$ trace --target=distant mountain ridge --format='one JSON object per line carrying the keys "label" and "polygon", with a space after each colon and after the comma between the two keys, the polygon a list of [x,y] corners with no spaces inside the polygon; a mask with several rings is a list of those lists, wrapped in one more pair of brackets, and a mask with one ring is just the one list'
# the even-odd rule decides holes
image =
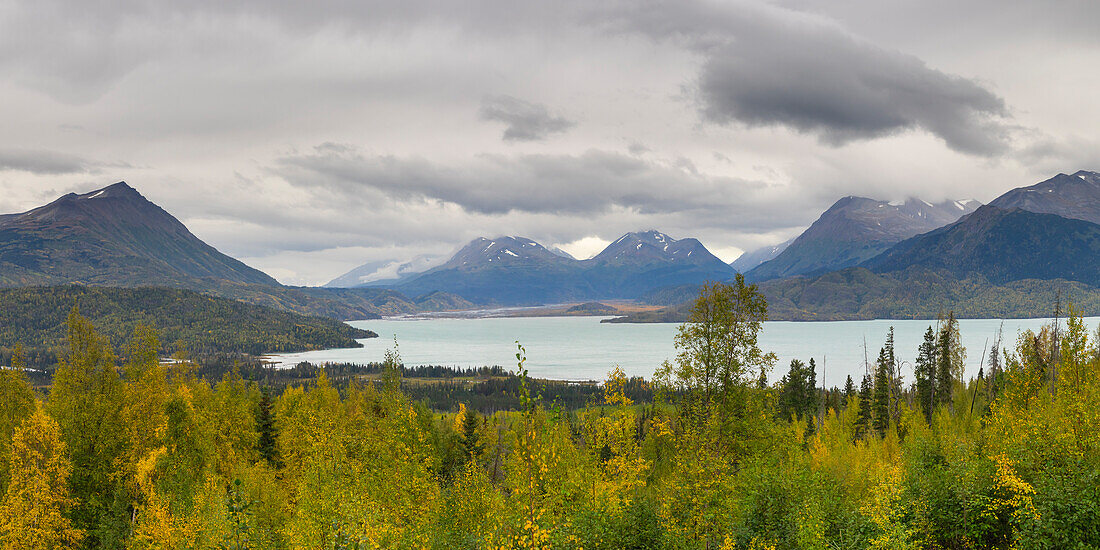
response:
{"label": "distant mountain ridge", "polygon": [[361,286],[379,286],[392,285],[416,275],[441,263],[436,257],[428,255],[419,255],[408,261],[398,261],[388,260],[368,262],[354,268],[330,281],[323,286],[327,288],[349,288]]}
{"label": "distant mountain ridge", "polygon": [[796,238],[793,238],[773,246],[768,246],[745,252],[729,264],[734,270],[740,273],[745,273],[749,271],[763,263],[773,259],[785,250]]}
{"label": "distant mountain ridge", "polygon": [[902,203],[894,203],[849,195],[837,201],[776,257],[759,265],[746,273],[746,278],[754,282],[800,275],[813,275],[857,265],[875,256],[904,239],[944,226],[975,210],[981,204],[974,200],[950,201],[934,204],[912,198]]}
{"label": "distant mountain ridge", "polygon": [[435,291],[445,291],[477,303],[509,305],[528,305],[611,298],[636,298],[644,292],[662,286],[727,279],[735,273],[730,267],[712,254],[696,239],[675,239],[657,231],[626,233],[594,257],[586,260],[577,260],[560,254],[526,237],[478,238],[466,245],[442,265],[395,284],[392,288],[408,295],[419,295]]}
{"label": "distant mountain ridge", "polygon": [[602,298],[621,298],[634,299],[657,288],[687,284],[699,284],[710,281],[727,281],[735,275],[733,268],[715,256],[699,241],[693,238],[675,239],[655,230],[627,233],[609,245],[593,258],[582,262],[587,278]]}
{"label": "distant mountain ridge", "polygon": [[530,305],[565,302],[584,299],[594,294],[592,287],[582,276],[578,261],[559,256],[529,238],[504,236],[493,239],[479,238],[470,242],[441,265],[409,278],[391,287],[405,295],[416,296],[439,291],[452,293],[474,303],[512,305]]}
{"label": "distant mountain ridge", "polygon": [[[1036,185],[1014,189],[945,226],[910,237],[856,266],[810,276],[797,276],[760,282],[760,289],[768,298],[772,319],[806,319],[928,318],[949,309],[964,317],[1013,317],[1050,315],[1055,295],[1070,299],[1086,316],[1100,313],[1100,224],[1090,220],[1100,218],[1100,174],[1081,170],[1071,175],[1061,174]],[[687,304],[683,303],[656,312],[627,316],[623,321],[683,321]]]}

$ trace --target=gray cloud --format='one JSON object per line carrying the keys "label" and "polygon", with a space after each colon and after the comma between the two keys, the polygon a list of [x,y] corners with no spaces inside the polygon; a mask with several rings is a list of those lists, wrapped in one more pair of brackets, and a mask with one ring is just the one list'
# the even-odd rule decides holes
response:
{"label": "gray cloud", "polygon": [[504,122],[507,126],[501,138],[506,141],[535,141],[542,140],[553,134],[564,132],[576,124],[563,117],[552,114],[545,105],[533,103],[506,95],[484,97],[479,113],[481,120]]}
{"label": "gray cloud", "polygon": [[916,58],[875,48],[838,34],[785,38],[745,47],[741,41],[711,52],[703,66],[697,86],[704,119],[721,124],[739,122],[749,126],[786,126],[801,132],[817,134],[825,144],[842,145],[853,141],[886,136],[919,128],[942,138],[949,148],[968,154],[991,156],[1007,151],[1010,127],[1003,122],[1008,114],[1002,99],[970,80],[928,68]]}
{"label": "gray cloud", "polygon": [[1013,127],[1006,122],[1010,115],[1003,99],[973,80],[932,69],[915,56],[885,49],[852,35],[832,21],[803,13],[754,3],[653,2],[640,9],[623,9],[610,15],[619,31],[640,32],[660,40],[681,40],[704,57],[693,89],[703,120],[719,124],[739,123],[749,127],[781,126],[818,136],[823,144],[834,146],[920,129],[939,137],[953,150],[973,155],[992,156],[1007,152]]}
{"label": "gray cloud", "polygon": [[54,151],[42,150],[10,149],[0,149],[0,170],[11,170],[22,171],[40,175],[51,175],[85,173],[92,172],[92,164],[80,157]]}
{"label": "gray cloud", "polygon": [[423,158],[368,154],[345,145],[323,144],[310,152],[281,158],[272,171],[298,187],[337,193],[347,201],[368,196],[369,192],[378,191],[398,200],[443,201],[478,214],[501,214],[514,211],[549,214],[584,215],[607,212],[615,208],[628,208],[643,214],[664,214],[685,211],[710,212],[719,217],[737,216],[737,222],[749,226],[781,227],[786,217],[760,211],[759,205],[781,198],[798,203],[814,193],[794,193],[787,187],[743,179],[711,175],[699,171],[689,160],[678,158],[660,162],[620,153],[593,149],[578,155],[525,154],[519,155],[482,155],[467,163],[446,166]]}

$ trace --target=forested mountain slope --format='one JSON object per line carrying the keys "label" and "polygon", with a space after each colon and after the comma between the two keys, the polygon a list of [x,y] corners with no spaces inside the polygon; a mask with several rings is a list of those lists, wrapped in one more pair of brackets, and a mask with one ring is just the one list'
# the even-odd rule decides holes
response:
{"label": "forested mountain slope", "polygon": [[201,294],[189,290],[151,287],[117,288],[69,285],[48,287],[0,288],[0,353],[8,355],[17,342],[24,346],[34,365],[49,365],[56,361],[56,354],[64,342],[66,317],[75,305],[118,348],[132,336],[135,326],[143,324],[159,331],[163,354],[182,352],[198,356],[214,353],[240,353],[255,354],[309,350],[337,347],[362,347],[354,340],[377,335],[325,317],[308,316]]}
{"label": "forested mountain slope", "polygon": [[[817,321],[883,319],[934,319],[940,314],[953,310],[959,318],[1026,318],[1052,316],[1051,305],[1059,295],[1072,302],[1087,315],[1100,315],[1100,289],[1076,281],[1025,279],[996,284],[976,273],[961,277],[946,271],[914,267],[895,272],[878,274],[862,267],[853,267],[814,277],[795,277],[758,283],[759,288],[769,301],[769,319],[780,321]],[[685,302],[655,311],[631,314],[607,322],[684,322],[689,304]]]}
{"label": "forested mountain slope", "polygon": [[1061,279],[1077,281],[1093,286],[1100,286],[1100,225],[1081,220],[1031,212],[1016,208],[1008,210],[992,206],[984,206],[955,224],[906,240],[862,265],[878,273],[901,271],[914,266],[934,270],[944,270],[961,277],[976,272],[996,284],[1025,279]]}

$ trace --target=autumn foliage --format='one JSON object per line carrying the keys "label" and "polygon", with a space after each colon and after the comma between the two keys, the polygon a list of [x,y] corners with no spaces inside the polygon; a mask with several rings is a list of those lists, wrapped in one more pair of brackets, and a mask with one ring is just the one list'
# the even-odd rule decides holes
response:
{"label": "autumn foliage", "polygon": [[[798,360],[778,382],[768,383],[776,359],[756,344],[768,308],[755,288],[740,281],[706,287],[676,339],[679,356],[658,369],[652,381],[656,403],[633,402],[622,369],[611,368],[600,399],[573,411],[543,405],[524,367],[525,351],[517,345],[520,409],[485,415],[468,405],[436,412],[402,394],[397,350],[388,355],[386,377],[333,384],[322,370],[316,380],[278,392],[230,374],[214,384],[195,376],[187,364],[159,364],[157,334],[139,327],[130,345],[116,352],[79,314],[69,315],[67,348],[49,394],[33,393],[17,363],[0,374],[0,471],[4,499],[0,507],[0,545],[4,548],[587,548],[759,549],[896,548],[1083,548],[1100,546],[1100,341],[1072,311],[1067,322],[1019,335],[1015,346],[999,348],[976,372],[965,372],[954,318],[947,314],[919,350],[895,350],[888,336],[862,392],[820,388],[814,362]],[[902,380],[897,356],[919,356],[916,381]]]}

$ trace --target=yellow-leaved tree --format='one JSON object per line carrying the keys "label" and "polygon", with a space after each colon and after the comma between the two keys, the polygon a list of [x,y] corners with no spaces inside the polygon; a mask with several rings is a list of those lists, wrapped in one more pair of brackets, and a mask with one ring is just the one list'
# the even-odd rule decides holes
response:
{"label": "yellow-leaved tree", "polygon": [[55,548],[76,545],[83,537],[82,531],[74,528],[65,513],[73,503],[67,484],[72,468],[66,454],[66,444],[62,441],[59,425],[45,413],[40,403],[31,415],[15,430],[12,441],[11,478],[0,513],[0,540],[5,550]]}
{"label": "yellow-leaved tree", "polygon": [[12,357],[10,368],[0,370],[0,494],[6,491],[7,484],[10,477],[11,450],[10,445],[14,431],[20,424],[35,408],[34,392],[24,373],[24,362],[22,345],[16,344]]}

